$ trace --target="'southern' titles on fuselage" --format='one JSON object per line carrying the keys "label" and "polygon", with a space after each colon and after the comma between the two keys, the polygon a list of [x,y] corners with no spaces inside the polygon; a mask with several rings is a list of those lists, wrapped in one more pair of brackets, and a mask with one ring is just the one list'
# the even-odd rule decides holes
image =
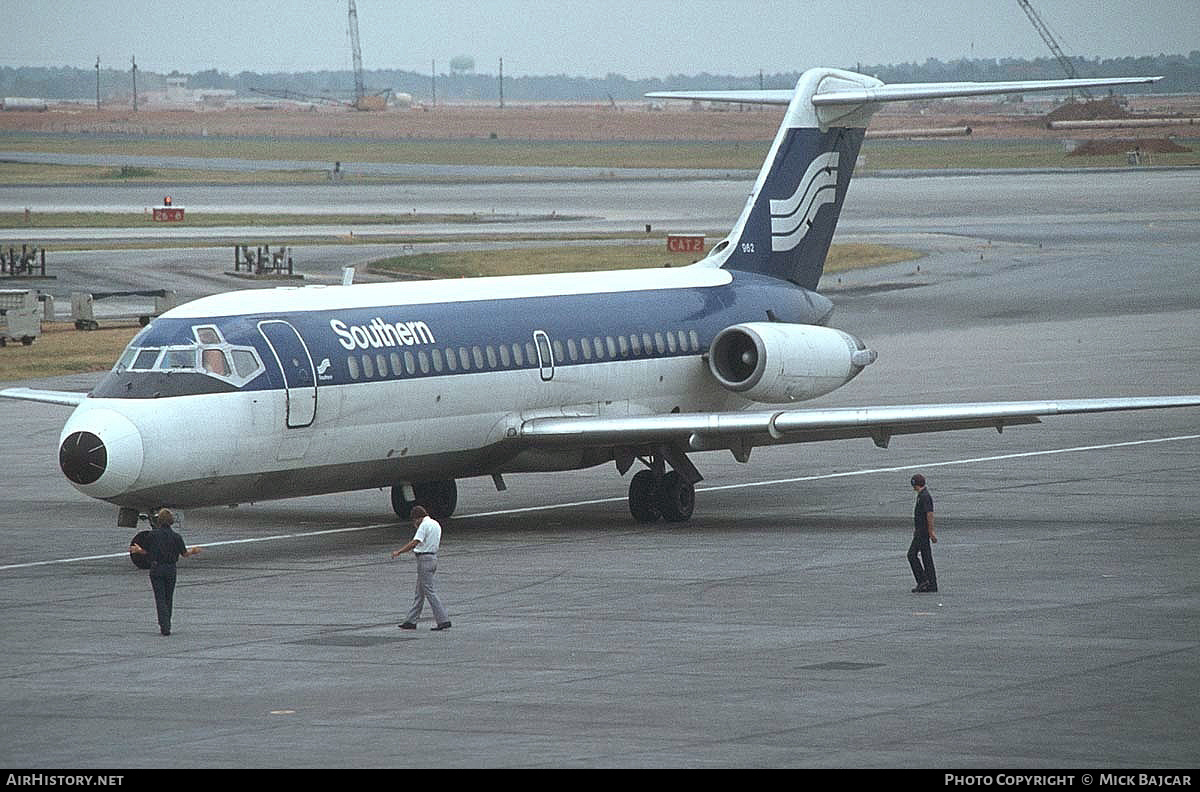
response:
{"label": "'southern' titles on fuselage", "polygon": [[347,350],[422,345],[435,343],[435,337],[428,325],[424,321],[406,322],[402,321],[391,323],[380,317],[375,317],[366,325],[349,325],[338,319],[330,319],[329,324],[334,333],[339,337],[339,344]]}

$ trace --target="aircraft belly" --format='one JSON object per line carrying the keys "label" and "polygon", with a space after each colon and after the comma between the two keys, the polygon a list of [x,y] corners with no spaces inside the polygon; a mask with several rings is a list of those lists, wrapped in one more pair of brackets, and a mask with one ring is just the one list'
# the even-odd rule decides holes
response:
{"label": "aircraft belly", "polygon": [[400,459],[390,459],[306,465],[266,471],[233,474],[212,478],[176,481],[143,488],[106,500],[121,506],[145,507],[154,504],[167,504],[180,508],[195,508],[257,502],[294,497],[388,487],[400,481],[413,481],[481,475],[495,469],[490,463],[480,463],[487,455],[480,452],[457,452]]}

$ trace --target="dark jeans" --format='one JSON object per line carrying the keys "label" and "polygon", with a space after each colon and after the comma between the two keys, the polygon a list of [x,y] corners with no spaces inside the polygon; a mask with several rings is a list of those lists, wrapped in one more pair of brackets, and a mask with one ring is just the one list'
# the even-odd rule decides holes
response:
{"label": "dark jeans", "polygon": [[917,584],[928,583],[930,587],[937,587],[936,573],[931,550],[931,544],[927,535],[914,535],[907,556]]}
{"label": "dark jeans", "polygon": [[151,569],[149,575],[154,594],[160,630],[165,633],[170,632],[173,604],[173,595],[176,583],[176,564],[159,564]]}

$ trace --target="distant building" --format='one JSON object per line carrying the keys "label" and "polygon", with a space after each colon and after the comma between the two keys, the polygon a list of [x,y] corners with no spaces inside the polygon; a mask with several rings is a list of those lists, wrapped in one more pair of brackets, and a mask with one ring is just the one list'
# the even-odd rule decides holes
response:
{"label": "distant building", "polygon": [[48,102],[44,99],[38,98],[16,97],[5,97],[2,101],[4,111],[33,111],[42,112],[48,110]]}
{"label": "distant building", "polygon": [[187,77],[172,76],[166,78],[166,90],[165,99],[166,103],[174,105],[202,105],[206,107],[221,107],[229,100],[236,98],[236,91],[229,89],[187,89]]}

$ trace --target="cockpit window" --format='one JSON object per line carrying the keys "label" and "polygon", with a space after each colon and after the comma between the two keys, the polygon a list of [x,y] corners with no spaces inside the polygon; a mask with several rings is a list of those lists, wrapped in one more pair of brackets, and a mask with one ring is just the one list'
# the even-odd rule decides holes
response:
{"label": "cockpit window", "polygon": [[129,368],[134,359],[138,353],[138,349],[132,346],[125,349],[115,366],[114,370],[119,372]]}
{"label": "cockpit window", "polygon": [[202,355],[202,363],[204,371],[222,377],[229,377],[231,370],[225,353],[222,349],[216,348],[204,348]]}
{"label": "cockpit window", "polygon": [[130,367],[136,369],[152,369],[159,355],[160,350],[156,348],[149,348],[138,351]]}
{"label": "cockpit window", "polygon": [[247,379],[254,375],[262,366],[256,354],[252,350],[236,349],[231,350],[237,376],[242,378]]}
{"label": "cockpit window", "polygon": [[183,348],[167,349],[163,357],[160,367],[167,370],[182,369],[194,369],[196,364],[196,349],[193,347]]}
{"label": "cockpit window", "polygon": [[197,343],[184,346],[139,348],[139,343],[145,332],[139,334],[121,356],[113,370],[119,373],[126,370],[139,371],[192,372],[217,378],[238,387],[245,385],[266,369],[254,347],[235,346],[227,342],[215,326],[192,327],[192,334]]}
{"label": "cockpit window", "polygon": [[220,344],[223,340],[215,327],[198,327],[194,329],[195,336],[201,344]]}

